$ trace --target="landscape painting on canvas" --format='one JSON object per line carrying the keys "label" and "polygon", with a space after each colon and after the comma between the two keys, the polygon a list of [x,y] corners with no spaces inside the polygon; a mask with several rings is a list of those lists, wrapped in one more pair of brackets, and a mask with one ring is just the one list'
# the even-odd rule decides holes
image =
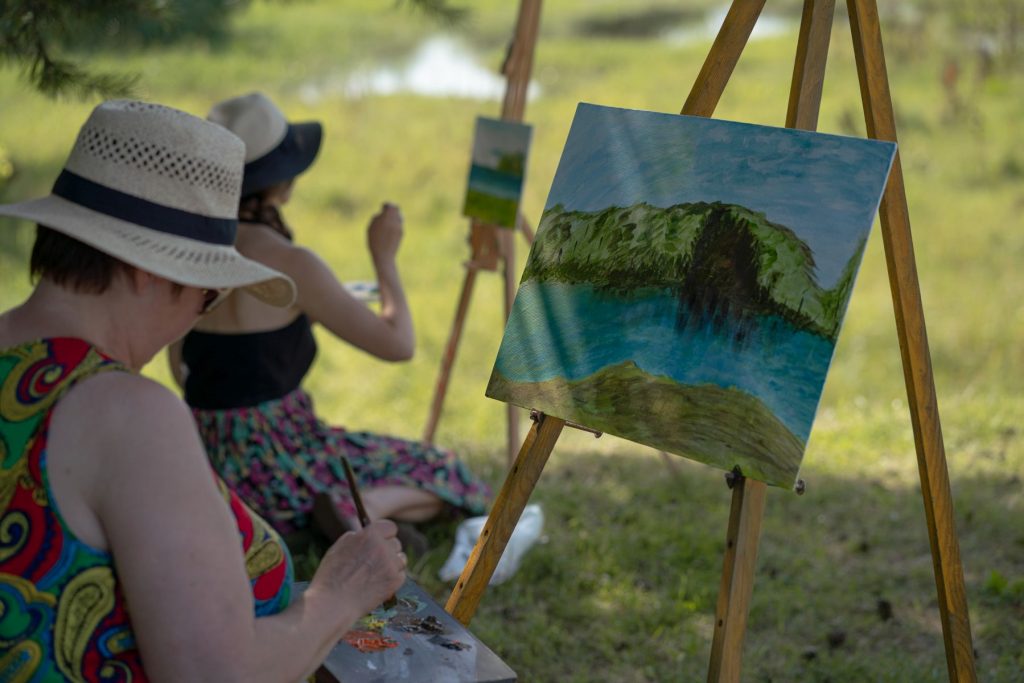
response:
{"label": "landscape painting on canvas", "polygon": [[521,195],[532,128],[525,124],[481,117],[477,117],[472,156],[463,211],[464,215],[475,218],[485,223],[507,228],[515,228]]}
{"label": "landscape painting on canvas", "polygon": [[572,124],[487,389],[488,396],[655,447],[778,486],[794,486],[848,301],[895,152],[893,143],[709,119],[580,104]]}

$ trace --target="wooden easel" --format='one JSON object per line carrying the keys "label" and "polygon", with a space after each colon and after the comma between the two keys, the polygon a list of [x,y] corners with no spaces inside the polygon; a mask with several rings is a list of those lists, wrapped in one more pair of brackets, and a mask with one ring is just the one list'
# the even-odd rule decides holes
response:
{"label": "wooden easel", "polygon": [[[965,683],[977,681],[962,568],[954,524],[952,502],[911,235],[902,171],[897,153],[880,207],[881,225],[914,434],[950,682]],[[708,676],[708,682],[739,682],[742,647],[767,489],[762,482],[731,476],[732,501]],[[445,608],[463,624],[468,624],[564,425],[564,420],[541,414],[526,438],[498,496],[478,542],[447,603]],[[847,0],[857,68],[868,137],[896,142],[895,123],[884,58],[876,0]],[[816,129],[835,0],[805,0],[798,42],[786,123],[789,128]],[[681,113],[711,116],[766,1],[734,0]]]}
{"label": "wooden easel", "polygon": [[[505,300],[504,319],[508,319],[517,290],[514,232],[471,219],[470,234],[471,257],[465,264],[466,272],[457,307],[455,319],[446,345],[431,407],[422,440],[426,444],[432,444],[441,414],[451,371],[461,336],[477,272],[498,270],[499,260],[503,271]],[[502,121],[522,122],[526,103],[541,12],[541,0],[521,0],[516,27],[502,70],[507,82],[501,113]],[[519,440],[518,410],[515,406],[507,405],[507,457],[510,464]],[[528,243],[533,242],[533,233],[523,216],[519,213],[516,227],[525,237]]]}

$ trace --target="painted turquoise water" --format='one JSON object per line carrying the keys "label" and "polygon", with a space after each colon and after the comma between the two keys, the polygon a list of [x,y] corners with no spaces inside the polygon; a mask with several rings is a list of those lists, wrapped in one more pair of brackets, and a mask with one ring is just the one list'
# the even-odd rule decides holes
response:
{"label": "painted turquoise water", "polygon": [[472,163],[470,170],[469,179],[470,188],[492,196],[506,199],[519,200],[523,182],[522,176],[502,172]]}
{"label": "painted turquoise water", "polygon": [[494,368],[513,382],[539,382],[561,377],[568,380],[582,379],[605,367],[632,359],[646,373],[666,376],[684,385],[708,384],[739,389],[758,398],[803,444],[807,442],[835,345],[827,339],[797,329],[779,317],[761,317],[742,326],[714,324],[690,313],[672,291],[665,289],[637,291],[621,296],[585,285],[530,281],[520,287]]}

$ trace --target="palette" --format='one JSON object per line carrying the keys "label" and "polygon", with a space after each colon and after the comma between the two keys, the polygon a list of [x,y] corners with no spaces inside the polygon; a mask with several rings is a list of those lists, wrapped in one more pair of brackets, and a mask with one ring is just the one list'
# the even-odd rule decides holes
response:
{"label": "palette", "polygon": [[[330,652],[317,679],[319,683],[329,683],[333,680],[323,674],[330,674],[337,683],[382,683],[394,681],[430,681],[434,683],[514,683],[518,676],[499,657],[450,615],[429,594],[408,578],[396,594],[396,605],[389,609],[379,608],[359,621]],[[307,586],[299,582],[295,587],[296,595]]]}

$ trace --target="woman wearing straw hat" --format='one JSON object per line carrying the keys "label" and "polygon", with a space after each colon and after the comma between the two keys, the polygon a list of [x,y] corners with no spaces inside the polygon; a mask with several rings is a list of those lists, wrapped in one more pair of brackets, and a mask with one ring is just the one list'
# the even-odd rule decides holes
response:
{"label": "woman wearing straw hat", "polygon": [[415,344],[412,323],[395,260],[402,234],[402,217],[397,207],[387,203],[371,221],[366,236],[379,284],[380,306],[378,314],[348,293],[324,261],[308,249],[296,245],[279,209],[290,197],[295,178],[312,164],[321,144],[320,123],[291,123],[265,95],[255,93],[223,101],[212,109],[208,118],[237,134],[246,144],[246,160],[237,244],[240,253],[289,275],[297,284],[297,301],[291,308],[278,309],[244,294],[229,297],[218,310],[202,319],[171,354],[172,367],[184,388],[214,468],[243,499],[285,534],[309,526],[312,516],[330,536],[354,524],[355,515],[340,456],[346,456],[353,466],[369,516],[416,523],[436,516],[445,506],[476,515],[484,513],[489,489],[449,452],[393,437],[326,426],[315,414],[311,399],[300,386],[317,351],[311,329],[317,322],[334,335],[383,360],[400,361],[410,358]]}
{"label": "woman wearing straw hat", "polygon": [[0,314],[0,633],[0,678],[6,681],[50,680],[295,681],[310,673],[355,620],[396,590],[404,580],[405,561],[392,523],[383,521],[341,538],[325,556],[307,591],[291,602],[292,565],[287,549],[273,530],[239,501],[211,471],[187,407],[171,392],[137,373],[167,343],[180,337],[225,291],[240,287],[268,305],[289,306],[294,297],[293,283],[280,273],[240,256],[233,246],[244,150],[243,143],[220,127],[173,109],[141,102],[117,101],[100,104],[86,121],[50,197],[0,207],[0,214],[28,219],[39,224],[30,264],[37,285],[24,304]]}

